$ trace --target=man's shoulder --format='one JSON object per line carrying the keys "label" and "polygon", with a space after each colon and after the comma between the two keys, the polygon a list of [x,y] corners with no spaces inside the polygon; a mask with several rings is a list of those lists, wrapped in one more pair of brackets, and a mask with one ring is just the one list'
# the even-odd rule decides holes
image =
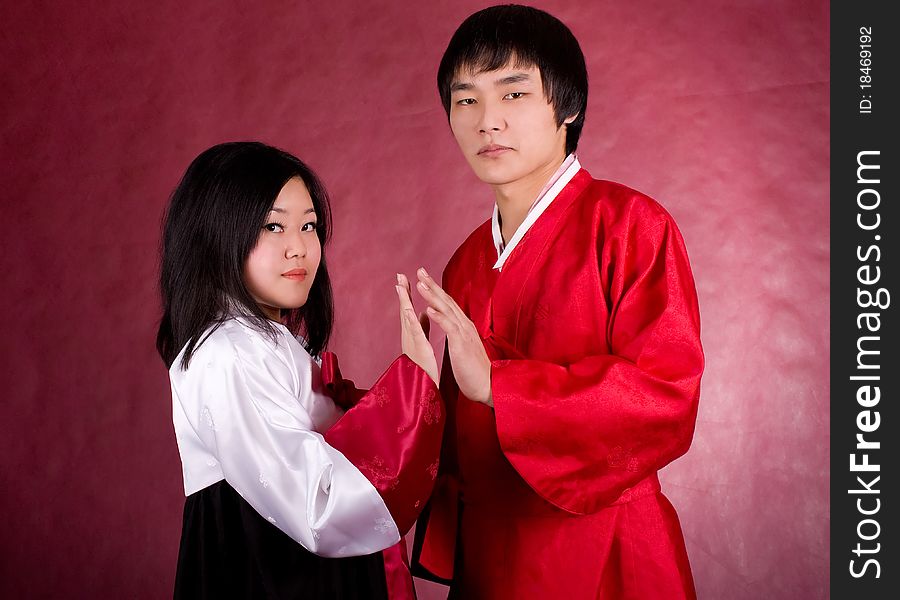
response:
{"label": "man's shoulder", "polygon": [[592,212],[599,212],[604,214],[608,221],[616,222],[624,220],[636,225],[639,230],[675,222],[672,217],[662,204],[647,194],[621,183],[609,180],[593,179],[579,198],[582,207]]}
{"label": "man's shoulder", "polygon": [[616,181],[600,179],[593,179],[587,187],[581,197],[586,201],[595,204],[604,204],[616,209],[639,210],[654,214],[669,215],[660,203],[648,194]]}
{"label": "man's shoulder", "polygon": [[487,249],[493,248],[493,236],[491,228],[491,219],[488,219],[471,232],[467,238],[460,245],[453,254],[445,268],[443,277],[445,284],[449,280],[450,276],[460,268],[465,266],[470,268],[474,261],[476,264],[479,259],[486,260],[485,253]]}

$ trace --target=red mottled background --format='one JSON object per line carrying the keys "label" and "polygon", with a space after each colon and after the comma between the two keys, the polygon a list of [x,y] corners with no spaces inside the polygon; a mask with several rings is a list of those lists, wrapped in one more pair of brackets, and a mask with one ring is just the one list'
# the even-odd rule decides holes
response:
{"label": "red mottled background", "polygon": [[[165,369],[152,348],[158,309],[155,287],[159,222],[168,194],[193,156],[215,142],[254,138],[285,147],[317,168],[332,193],[336,225],[329,261],[337,295],[338,321],[335,343],[347,374],[368,385],[399,350],[393,274],[423,265],[439,273],[455,247],[491,210],[492,194],[471,175],[453,140],[434,87],[436,64],[460,20],[486,3],[472,0],[436,1],[97,2],[86,1],[6,2],[0,10],[0,163],[2,167],[2,347],[0,428],[2,541],[0,597],[162,598],[171,594],[183,498]],[[687,455],[662,472],[663,488],[680,512],[700,598],[799,599],[828,597],[828,237],[829,3],[803,0],[630,0],[537,2],[572,27],[587,56],[592,91],[579,156],[593,176],[622,181],[659,199],[680,223],[691,256],[699,291],[708,364],[694,444]],[[442,599],[446,588],[419,582],[421,600]]]}

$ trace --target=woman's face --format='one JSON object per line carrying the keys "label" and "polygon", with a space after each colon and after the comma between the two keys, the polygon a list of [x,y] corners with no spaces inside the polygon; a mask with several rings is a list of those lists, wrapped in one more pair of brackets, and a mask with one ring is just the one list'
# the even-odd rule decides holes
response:
{"label": "woman's face", "polygon": [[317,218],[308,190],[300,178],[292,178],[284,186],[275,200],[256,244],[247,259],[244,270],[244,282],[252,296],[266,315],[273,320],[280,320],[280,309],[294,309],[305,305],[321,258],[321,245],[316,232]]}

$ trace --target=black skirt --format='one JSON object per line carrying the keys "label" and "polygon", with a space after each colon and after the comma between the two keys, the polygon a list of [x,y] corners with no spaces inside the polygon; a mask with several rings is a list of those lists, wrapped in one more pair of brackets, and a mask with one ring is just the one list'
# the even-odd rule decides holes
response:
{"label": "black skirt", "polygon": [[196,600],[232,598],[263,599],[347,599],[388,600],[382,553],[347,558],[326,558],[312,554],[262,517],[229,485],[223,480],[186,497],[174,595],[175,599]]}

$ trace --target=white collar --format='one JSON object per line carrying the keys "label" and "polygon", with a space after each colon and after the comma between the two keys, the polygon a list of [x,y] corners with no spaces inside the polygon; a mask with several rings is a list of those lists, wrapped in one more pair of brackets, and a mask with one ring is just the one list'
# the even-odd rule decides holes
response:
{"label": "white collar", "polygon": [[581,168],[580,163],[574,153],[568,155],[561,165],[554,174],[547,182],[530,208],[525,219],[517,229],[508,244],[504,246],[499,221],[499,210],[495,203],[492,218],[492,234],[498,258],[493,268],[500,270],[513,250],[530,228],[562,190],[574,177]]}

